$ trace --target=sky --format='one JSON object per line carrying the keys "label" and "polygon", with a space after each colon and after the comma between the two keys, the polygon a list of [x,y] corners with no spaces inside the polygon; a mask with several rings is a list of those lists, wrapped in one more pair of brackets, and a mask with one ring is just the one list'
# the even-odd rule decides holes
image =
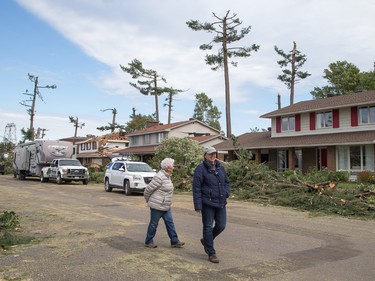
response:
{"label": "sky", "polygon": [[[220,121],[222,131],[226,133],[224,74],[222,70],[214,71],[205,62],[205,56],[209,52],[200,50],[199,46],[212,40],[213,34],[189,29],[186,21],[215,22],[214,13],[221,18],[229,11],[243,21],[241,27],[251,26],[251,32],[232,47],[241,47],[256,44],[260,46],[258,52],[252,52],[250,57],[234,59],[239,65],[229,68],[231,98],[231,133],[237,136],[255,129],[265,129],[271,126],[270,120],[259,116],[277,109],[277,95],[281,94],[281,107],[289,105],[290,92],[286,85],[277,79],[282,70],[276,62],[282,58],[274,51],[274,45],[287,52],[291,50],[295,40],[298,50],[308,58],[301,70],[308,72],[312,75],[296,84],[294,102],[312,99],[311,90],[327,85],[327,80],[322,77],[331,62],[346,61],[355,65],[362,71],[373,71],[375,59],[375,2],[371,0],[270,0],[266,1],[238,0],[229,1],[223,0],[136,0],[1,0],[0,5],[0,138],[16,137],[18,142],[22,139],[21,128],[28,129],[30,125],[30,117],[25,106],[19,104],[31,98],[30,93],[34,92],[34,83],[29,79],[28,74],[38,76],[41,98],[36,99],[34,127],[45,129],[45,139],[58,139],[74,136],[75,128],[69,120],[70,115],[85,125],[77,130],[77,136],[93,135],[98,136],[109,132],[95,129],[112,123],[112,109],[117,109],[116,123],[123,125],[130,121],[133,107],[137,114],[150,115],[155,112],[154,96],[144,96],[128,83],[135,82],[130,75],[121,70],[120,65],[126,66],[134,59],[140,60],[144,68],[156,70],[168,83],[159,85],[184,90],[176,96],[173,105],[172,122],[186,121],[194,115],[195,95],[203,92],[209,97],[222,113]],[[168,120],[168,108],[163,106],[166,96],[159,96],[159,122],[166,124]],[[43,88],[48,85],[57,85],[56,89]],[[214,54],[218,51],[219,45],[213,47]],[[15,125],[10,131],[9,124]]]}

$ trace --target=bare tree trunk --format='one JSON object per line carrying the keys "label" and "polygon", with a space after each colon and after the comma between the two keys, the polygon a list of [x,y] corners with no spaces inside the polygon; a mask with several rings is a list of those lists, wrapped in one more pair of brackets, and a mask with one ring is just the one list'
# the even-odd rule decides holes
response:
{"label": "bare tree trunk", "polygon": [[113,114],[112,125],[111,129],[111,133],[113,133],[115,128],[116,120],[115,122],[116,118],[117,111],[115,107],[112,112]]}
{"label": "bare tree trunk", "polygon": [[169,94],[168,109],[168,124],[172,123],[171,122],[171,118],[172,104],[172,99],[173,93],[171,93]]}
{"label": "bare tree trunk", "polygon": [[154,90],[155,99],[155,103],[156,111],[155,109],[156,116],[156,120],[159,124],[159,115],[158,104],[158,100],[157,83],[157,76],[155,72],[154,79],[154,86],[155,92]]}
{"label": "bare tree trunk", "polygon": [[294,88],[296,71],[295,67],[296,59],[296,44],[294,41],[293,43],[292,57],[291,66],[292,68],[291,72],[291,76],[290,93],[290,105],[293,105],[294,103]]}
{"label": "bare tree trunk", "polygon": [[231,130],[231,123],[230,102],[230,88],[229,77],[228,58],[227,41],[226,37],[227,33],[227,27],[226,18],[223,22],[223,37],[224,35],[223,42],[223,49],[224,69],[225,89],[226,112],[226,135],[229,139],[232,135]]}

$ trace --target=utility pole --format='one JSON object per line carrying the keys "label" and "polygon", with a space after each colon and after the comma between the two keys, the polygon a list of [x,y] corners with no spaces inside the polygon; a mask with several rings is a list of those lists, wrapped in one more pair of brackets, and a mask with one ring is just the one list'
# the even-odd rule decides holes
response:
{"label": "utility pole", "polygon": [[[30,124],[29,131],[30,135],[29,137],[32,142],[35,138],[34,122],[35,110],[36,99],[37,95],[42,101],[44,101],[42,96],[40,93],[39,89],[42,88],[55,89],[58,87],[55,85],[38,86],[38,76],[35,76],[28,73],[29,80],[33,82],[34,84],[34,89],[33,94],[29,94],[27,89],[24,94],[33,97],[28,100],[25,100],[21,103],[20,104],[27,107],[31,107],[28,111],[28,112],[30,116]],[[30,102],[31,100],[31,105],[30,105],[25,102]]]}

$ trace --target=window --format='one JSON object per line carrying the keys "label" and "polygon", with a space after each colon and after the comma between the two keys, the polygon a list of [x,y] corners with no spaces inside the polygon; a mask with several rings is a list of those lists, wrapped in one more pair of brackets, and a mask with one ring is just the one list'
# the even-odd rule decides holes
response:
{"label": "window", "polygon": [[284,117],[283,116],[282,121],[281,128],[282,126],[282,131],[294,131],[295,129],[295,117],[293,116],[289,116],[291,117]]}
{"label": "window", "polygon": [[159,133],[158,132],[158,137],[157,142],[160,143],[165,137],[165,133],[163,132]]}
{"label": "window", "polygon": [[118,163],[114,163],[112,167],[112,170],[118,170],[122,167],[124,167],[124,164],[120,162],[116,162]]}
{"label": "window", "polygon": [[151,142],[151,138],[149,134],[145,135],[144,136],[144,144],[150,144]]}
{"label": "window", "polygon": [[278,153],[277,162],[278,160],[278,170],[279,172],[283,172],[287,170],[288,166],[288,151],[286,150],[279,150]]}
{"label": "window", "polygon": [[351,171],[349,170],[356,171],[360,171],[364,170],[369,171],[374,171],[374,152],[373,145],[366,145],[362,146],[337,146],[337,164],[338,170]]}
{"label": "window", "polygon": [[317,113],[316,116],[316,128],[331,128],[332,126],[333,120],[332,111],[328,111],[330,112],[325,112]]}
{"label": "window", "polygon": [[85,148],[85,144],[81,144],[80,147],[81,145],[81,151],[87,150]]}
{"label": "window", "polygon": [[132,141],[132,145],[137,145],[138,143],[138,138],[139,137],[135,136],[131,138]]}
{"label": "window", "polygon": [[375,106],[370,106],[372,107],[364,107],[360,108],[360,124],[371,124],[375,123]]}
{"label": "window", "polygon": [[294,155],[295,159],[295,170],[302,171],[302,149],[295,149]]}

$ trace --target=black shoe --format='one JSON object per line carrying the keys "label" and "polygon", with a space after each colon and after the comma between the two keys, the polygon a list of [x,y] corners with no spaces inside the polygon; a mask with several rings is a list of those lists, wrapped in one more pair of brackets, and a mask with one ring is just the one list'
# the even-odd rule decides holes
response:
{"label": "black shoe", "polygon": [[220,260],[218,259],[216,255],[211,255],[213,256],[209,256],[209,261],[213,263],[219,263]]}
{"label": "black shoe", "polygon": [[200,241],[204,248],[205,253],[208,254],[209,254],[206,246],[203,238],[201,239],[200,240]]}
{"label": "black shoe", "polygon": [[148,243],[150,244],[146,244],[144,245],[148,248],[157,248],[157,245],[153,243]]}
{"label": "black shoe", "polygon": [[174,244],[171,245],[172,248],[182,248],[185,244],[185,242],[183,242],[179,241],[178,243]]}

